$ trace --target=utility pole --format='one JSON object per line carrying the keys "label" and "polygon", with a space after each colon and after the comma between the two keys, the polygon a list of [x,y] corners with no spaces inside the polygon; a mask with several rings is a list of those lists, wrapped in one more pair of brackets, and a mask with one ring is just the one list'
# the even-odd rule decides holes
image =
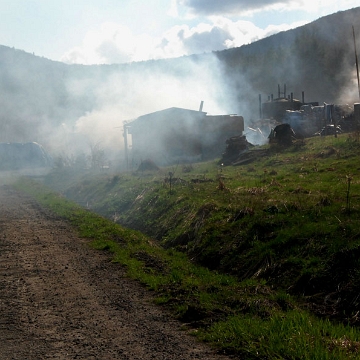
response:
{"label": "utility pole", "polygon": [[127,170],[129,169],[129,165],[128,142],[128,130],[130,126],[127,123],[127,121],[124,121],[123,128],[124,144],[125,152],[126,166]]}
{"label": "utility pole", "polygon": [[354,26],[352,26],[353,36],[354,43],[355,59],[356,64],[357,78],[358,85],[359,101],[360,99],[360,87],[359,72],[358,59],[357,55],[356,44],[355,33]]}

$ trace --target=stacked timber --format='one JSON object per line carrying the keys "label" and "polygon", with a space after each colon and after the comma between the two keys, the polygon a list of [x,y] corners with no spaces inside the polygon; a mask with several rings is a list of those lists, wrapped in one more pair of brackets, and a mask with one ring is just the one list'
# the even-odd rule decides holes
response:
{"label": "stacked timber", "polygon": [[229,165],[239,158],[240,154],[248,150],[251,144],[247,141],[246,136],[242,135],[237,136],[231,137],[226,140],[226,147],[225,151],[222,155],[222,160],[221,160],[224,165]]}

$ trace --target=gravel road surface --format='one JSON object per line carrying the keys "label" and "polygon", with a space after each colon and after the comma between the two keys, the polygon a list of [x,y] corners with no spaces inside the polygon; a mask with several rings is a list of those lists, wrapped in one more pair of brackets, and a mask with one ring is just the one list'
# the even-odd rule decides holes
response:
{"label": "gravel road surface", "polygon": [[106,359],[110,360],[121,359],[229,359],[224,356],[216,353],[183,330],[180,323],[171,319],[165,311],[152,303],[151,294],[134,281],[126,278],[122,266],[111,263],[109,254],[89,248],[88,241],[78,237],[68,224],[43,208],[28,196],[13,190],[10,186],[0,186],[0,360],[14,359],[29,360],[52,359]]}

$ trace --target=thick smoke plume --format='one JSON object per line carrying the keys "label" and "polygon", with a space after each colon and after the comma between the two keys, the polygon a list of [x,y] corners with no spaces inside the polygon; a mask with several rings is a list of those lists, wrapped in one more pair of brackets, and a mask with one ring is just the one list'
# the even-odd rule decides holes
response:
{"label": "thick smoke plume", "polygon": [[[231,97],[227,92],[227,87],[223,77],[219,60],[213,55],[207,57],[206,61],[197,62],[191,59],[185,58],[174,68],[170,62],[166,61],[145,66],[136,65],[134,70],[130,65],[123,70],[110,73],[106,80],[98,84],[93,94],[97,107],[83,115],[76,120],[73,128],[75,134],[87,139],[88,144],[99,144],[110,157],[118,156],[120,152],[124,150],[123,135],[123,125],[125,121],[130,122],[139,116],[173,107],[177,107],[194,110],[199,110],[200,101],[204,101],[204,111],[210,114],[226,114],[235,112],[235,107],[231,105]],[[76,148],[77,152],[82,150]]]}
{"label": "thick smoke plume", "polygon": [[[66,158],[89,157],[95,149],[103,151],[105,157],[114,164],[119,164],[124,155],[123,124],[142,115],[174,107],[197,110],[204,100],[203,110],[210,115],[235,114],[242,115],[245,120],[245,128],[260,118],[258,97],[261,93],[264,102],[270,94],[276,95],[278,84],[287,84],[288,93],[293,92],[295,98],[300,98],[302,91],[305,91],[305,101],[312,101],[332,103],[355,103],[357,93],[352,34],[352,26],[360,15],[360,7],[343,13],[338,13],[297,29],[277,34],[247,46],[206,54],[170,59],[117,65],[87,66],[63,64],[36,57],[21,51],[0,47],[0,121],[0,142],[38,142],[55,157],[59,155]],[[356,36],[360,39],[360,29],[355,27]]]}

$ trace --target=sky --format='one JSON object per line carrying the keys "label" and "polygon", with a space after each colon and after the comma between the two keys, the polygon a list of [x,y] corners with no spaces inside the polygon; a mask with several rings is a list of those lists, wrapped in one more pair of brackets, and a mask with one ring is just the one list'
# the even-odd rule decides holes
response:
{"label": "sky", "polygon": [[176,57],[222,50],[251,43],[275,33],[300,26],[327,15],[359,6],[359,0],[209,0],[0,0],[0,11],[2,19],[0,23],[0,44],[31,53],[41,57],[70,64],[110,64]]}

